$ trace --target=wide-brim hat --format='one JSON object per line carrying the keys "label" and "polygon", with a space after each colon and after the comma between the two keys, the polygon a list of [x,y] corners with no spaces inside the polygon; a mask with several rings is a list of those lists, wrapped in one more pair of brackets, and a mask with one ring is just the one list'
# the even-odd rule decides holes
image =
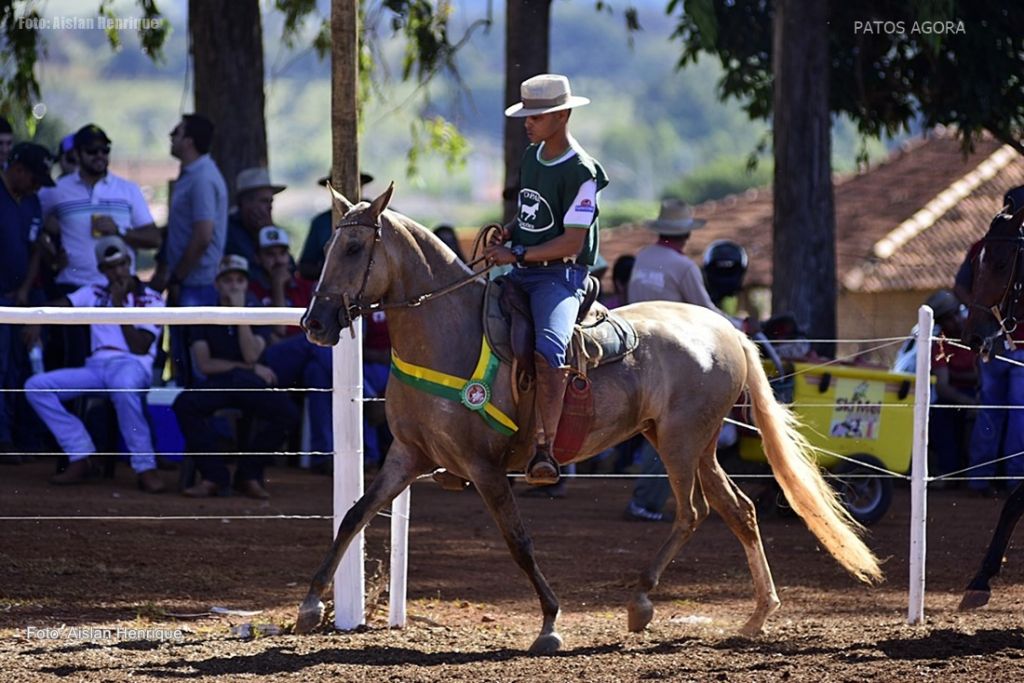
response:
{"label": "wide-brim hat", "polygon": [[271,189],[274,194],[279,193],[286,189],[286,185],[277,185],[271,182],[270,178],[269,171],[266,167],[253,167],[242,170],[238,174],[236,180],[236,193],[240,194],[247,191],[266,187]]}
{"label": "wide-brim hat", "polygon": [[658,218],[645,222],[645,226],[661,235],[678,236],[687,234],[706,225],[706,220],[694,218],[693,208],[687,203],[677,199],[666,199],[661,202]]}
{"label": "wide-brim hat", "polygon": [[[374,177],[372,175],[365,173],[360,173],[360,185],[362,186],[374,181]],[[323,176],[317,181],[320,186],[326,187],[331,178],[329,171],[328,175]]]}
{"label": "wide-brim hat", "polygon": [[589,104],[589,98],[572,95],[569,81],[566,76],[558,74],[542,74],[528,79],[521,84],[521,101],[505,110],[505,117],[525,117],[559,111]]}

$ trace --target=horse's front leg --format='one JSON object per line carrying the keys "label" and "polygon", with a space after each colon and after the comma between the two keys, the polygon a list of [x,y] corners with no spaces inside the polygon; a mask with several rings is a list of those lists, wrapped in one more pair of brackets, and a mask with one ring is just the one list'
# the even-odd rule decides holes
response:
{"label": "horse's front leg", "polygon": [[320,624],[324,611],[323,596],[329,587],[339,564],[352,539],[367,526],[374,516],[418,477],[434,468],[433,464],[418,452],[401,444],[397,440],[392,443],[382,467],[364,494],[346,513],[339,528],[331,548],[313,578],[307,595],[300,606],[294,632],[301,634],[310,632]]}
{"label": "horse's front leg", "polygon": [[507,477],[503,470],[489,468],[483,471],[479,468],[471,476],[484,502],[499,528],[516,562],[529,578],[540,600],[543,617],[542,631],[531,645],[529,651],[534,654],[546,654],[558,651],[562,645],[562,640],[556,629],[556,623],[559,612],[559,603],[550,586],[544,577],[535,561],[533,543],[523,523]]}
{"label": "horse's front leg", "polygon": [[991,594],[990,579],[999,573],[1006,549],[1015,527],[1024,512],[1024,483],[1018,485],[1005,502],[996,528],[979,571],[968,585],[958,609],[964,611],[980,608],[988,603]]}

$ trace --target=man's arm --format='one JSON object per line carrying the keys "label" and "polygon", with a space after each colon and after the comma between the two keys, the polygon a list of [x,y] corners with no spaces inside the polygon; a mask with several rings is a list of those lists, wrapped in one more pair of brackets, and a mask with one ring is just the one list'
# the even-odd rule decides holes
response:
{"label": "man's arm", "polygon": [[197,368],[204,375],[213,375],[225,373],[235,369],[253,370],[253,363],[249,363],[212,357],[208,342],[202,339],[192,342],[190,349]]}
{"label": "man's arm", "polygon": [[134,249],[158,249],[161,245],[163,236],[161,230],[152,223],[128,230],[123,236],[124,241]]}
{"label": "man's arm", "polygon": [[213,240],[214,222],[210,220],[203,220],[192,223],[192,233],[183,255],[170,274],[170,282],[174,284],[182,282],[195,268],[203,254]]}

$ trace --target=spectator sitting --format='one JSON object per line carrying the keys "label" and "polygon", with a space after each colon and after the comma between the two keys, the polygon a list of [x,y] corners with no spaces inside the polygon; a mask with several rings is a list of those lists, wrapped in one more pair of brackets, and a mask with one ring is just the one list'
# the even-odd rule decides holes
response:
{"label": "spectator sitting", "polygon": [[[95,453],[95,447],[83,423],[63,406],[62,402],[93,391],[109,388],[122,435],[131,455],[131,465],[137,476],[139,489],[149,493],[161,493],[165,488],[157,473],[150,428],[143,410],[142,393],[151,386],[152,370],[160,329],[157,325],[91,325],[91,354],[83,367],[59,369],[34,375],[26,382],[27,398],[69,457],[69,464],[65,471],[52,477],[49,482],[56,485],[71,485],[83,482],[90,474],[90,454]],[[121,237],[109,234],[98,241],[95,250],[96,261],[107,280],[107,286],[85,285],[54,304],[82,307],[161,307],[165,304],[158,293],[144,286],[130,271],[130,249]]]}
{"label": "spectator sitting", "polygon": [[[307,237],[302,249],[298,265],[300,276],[315,283],[319,279],[324,261],[324,249],[333,232],[332,211],[329,209],[317,215],[312,219]],[[360,186],[362,187],[374,180],[370,174],[360,173]],[[325,187],[330,179],[330,174],[319,179],[318,184]]]}
{"label": "spectator sitting", "polygon": [[626,254],[617,258],[612,269],[612,292],[608,295],[602,298],[602,302],[607,308],[612,309],[625,305],[628,300],[628,286],[631,275],[636,259],[633,255]]}
{"label": "spectator sitting", "polygon": [[[935,390],[939,403],[969,406],[978,404],[976,396],[978,384],[977,355],[968,349],[944,343],[946,339],[959,340],[962,335],[962,321],[959,302],[951,291],[943,289],[933,294],[926,303],[934,311],[934,319],[941,332],[942,338],[932,343],[932,373],[936,378]],[[929,421],[930,443],[934,460],[932,472],[938,476],[958,471],[965,467],[967,459],[963,455],[967,442],[969,416],[967,410],[931,407],[932,417]]]}
{"label": "spectator sitting", "polygon": [[[230,474],[222,458],[213,454],[220,452],[211,419],[217,410],[235,408],[258,420],[260,429],[247,441],[258,449],[268,451],[278,448],[297,425],[300,413],[294,402],[284,393],[251,390],[267,388],[278,384],[274,371],[257,361],[267,346],[269,329],[240,325],[200,325],[192,330],[191,349],[196,367],[206,378],[195,385],[200,389],[219,389],[224,391],[183,391],[175,401],[173,407],[186,442],[188,452],[200,455],[196,463],[202,480],[182,492],[185,496],[198,498],[227,493],[230,481]],[[221,306],[247,306],[248,262],[238,255],[227,255],[221,261],[215,283]],[[234,487],[250,498],[269,499],[263,476],[267,456],[240,456],[234,479]]]}
{"label": "spectator sitting", "polygon": [[[287,232],[275,226],[267,226],[260,231],[258,259],[261,278],[254,277],[250,281],[250,292],[265,306],[307,308],[312,298],[312,283],[295,275],[293,262],[289,250],[289,237]],[[330,389],[332,385],[331,348],[311,344],[299,326],[283,326],[274,327],[272,337],[273,341],[263,353],[262,362],[273,370],[281,386],[304,388]],[[310,449],[322,453],[332,453],[333,447],[332,396],[330,392],[309,392],[308,399],[311,432]],[[313,457],[314,468],[329,462],[330,455]],[[261,281],[270,281],[269,290],[262,285]]]}
{"label": "spectator sitting", "polygon": [[[257,256],[259,235],[262,228],[273,224],[272,213],[274,196],[287,188],[283,185],[276,185],[271,182],[268,169],[261,167],[246,168],[238,173],[236,181],[236,210],[229,215],[227,226],[227,236],[224,253],[241,255],[251,264],[257,262]],[[251,273],[253,277],[259,273]],[[269,282],[262,284],[269,286]]]}

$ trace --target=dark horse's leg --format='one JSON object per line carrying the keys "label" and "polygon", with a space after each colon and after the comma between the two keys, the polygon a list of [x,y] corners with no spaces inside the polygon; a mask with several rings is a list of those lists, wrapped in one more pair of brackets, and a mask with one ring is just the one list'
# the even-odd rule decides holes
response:
{"label": "dark horse's leg", "polygon": [[[682,548],[696,529],[708,515],[708,506],[700,487],[696,480],[696,464],[702,453],[694,448],[690,440],[678,437],[662,427],[656,433],[646,432],[645,436],[650,440],[662,459],[669,477],[676,502],[676,514],[669,537],[659,549],[653,561],[639,576],[634,594],[627,605],[628,629],[634,632],[642,631],[654,616],[654,607],[647,594],[658,585],[661,574]],[[708,447],[713,454],[717,438],[717,432]],[[670,418],[661,422],[659,426],[670,423]]]}
{"label": "dark horse's leg", "polygon": [[506,473],[498,469],[479,467],[471,473],[471,477],[489,511],[499,527],[515,561],[529,578],[540,600],[543,617],[542,631],[530,646],[530,652],[536,654],[553,653],[561,648],[562,640],[555,629],[559,608],[558,601],[535,561],[532,541],[522,521]]}
{"label": "dark horse's leg", "polygon": [[322,598],[330,584],[342,557],[353,537],[361,531],[384,506],[390,502],[420,475],[430,471],[435,465],[396,441],[392,445],[381,469],[371,483],[365,493],[348,511],[343,519],[331,548],[314,576],[306,597],[300,607],[295,629],[295,633],[308,633],[319,625],[324,613]]}
{"label": "dark horse's leg", "polygon": [[1024,512],[1024,483],[1020,483],[1014,490],[1005,502],[996,528],[979,571],[969,583],[958,609],[962,611],[980,608],[989,602],[991,591],[989,580],[999,573],[1006,549],[1015,527]]}

